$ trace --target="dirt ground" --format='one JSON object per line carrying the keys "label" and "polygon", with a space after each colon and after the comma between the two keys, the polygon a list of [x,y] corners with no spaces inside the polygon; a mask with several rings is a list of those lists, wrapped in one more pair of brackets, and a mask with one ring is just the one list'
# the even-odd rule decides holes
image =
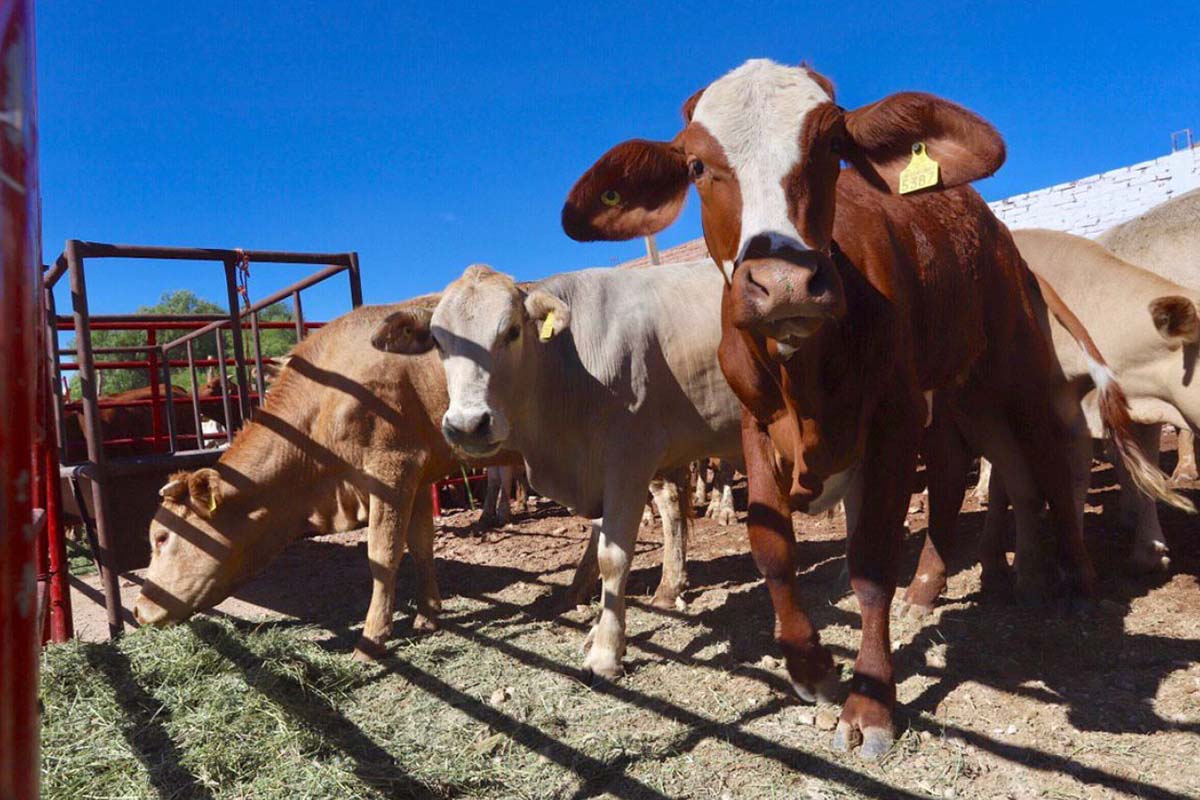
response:
{"label": "dirt ground", "polygon": [[[1094,610],[1069,616],[980,601],[979,571],[971,559],[984,514],[971,498],[960,519],[962,544],[946,598],[926,620],[893,619],[893,635],[899,694],[897,746],[876,765],[829,749],[835,709],[806,706],[792,695],[773,644],[771,605],[747,551],[744,520],[726,528],[699,517],[690,538],[687,609],[665,612],[647,604],[657,582],[661,540],[658,530],[642,527],[631,579],[627,676],[617,683],[586,687],[577,681],[578,650],[596,606],[555,618],[550,612],[585,545],[588,524],[545,501],[504,529],[478,536],[470,529],[476,514],[462,511],[440,519],[436,549],[438,576],[446,604],[442,631],[425,637],[411,633],[412,605],[398,609],[396,650],[382,669],[396,684],[394,699],[363,712],[362,734],[417,724],[416,745],[389,755],[437,796],[614,797],[970,797],[1003,798],[1200,797],[1200,522],[1170,509],[1160,509],[1173,560],[1170,575],[1131,577],[1123,564],[1130,537],[1121,529],[1111,469],[1099,465],[1089,500],[1087,538],[1101,576],[1101,598]],[[321,648],[347,653],[369,602],[365,536],[360,532],[297,541],[262,575],[220,606],[216,613],[243,620],[298,620],[314,626]],[[796,516],[804,584],[820,634],[847,672],[858,646],[858,611],[844,574],[844,520]],[[75,579],[76,626],[81,639],[101,639],[105,629],[95,575]],[[485,784],[456,784],[435,765],[464,752],[485,766]],[[910,513],[901,572],[902,584],[911,577],[926,524],[923,511]],[[127,609],[140,577],[130,573],[122,580]],[[402,568],[400,598],[411,597],[412,573]],[[1200,483],[1188,490],[1200,505]]]}

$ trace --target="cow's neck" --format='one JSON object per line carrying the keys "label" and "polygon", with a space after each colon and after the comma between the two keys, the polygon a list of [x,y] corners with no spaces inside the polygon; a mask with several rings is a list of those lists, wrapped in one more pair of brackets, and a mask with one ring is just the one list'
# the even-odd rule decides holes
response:
{"label": "cow's neck", "polygon": [[603,497],[603,437],[598,434],[604,422],[596,417],[601,412],[591,404],[601,396],[595,378],[588,373],[576,348],[577,336],[572,332],[547,346],[544,351],[531,353],[523,361],[510,406],[512,431],[508,446],[521,453],[528,469],[531,486],[569,507],[574,513],[588,517],[599,516],[598,505]]}
{"label": "cow's neck", "polygon": [[853,467],[861,459],[869,417],[879,398],[884,375],[889,369],[885,339],[889,334],[890,304],[878,294],[835,245],[833,255],[846,295],[846,313],[838,320],[825,322],[817,332],[801,342],[792,356],[777,367],[775,377],[779,384],[778,408],[768,429],[781,459],[780,467],[789,470],[793,504],[800,508],[820,496],[828,479]]}
{"label": "cow's neck", "polygon": [[[277,417],[260,409],[255,419],[237,437],[215,467],[222,478],[222,502],[231,516],[239,521],[239,529],[229,534],[247,537],[252,543],[246,550],[251,573],[305,531],[304,521],[312,514],[312,504],[303,502],[304,498],[320,494],[322,490],[314,485],[320,471],[310,454],[303,453],[290,439],[288,432],[294,430]],[[302,438],[302,432],[293,432],[297,438]]]}

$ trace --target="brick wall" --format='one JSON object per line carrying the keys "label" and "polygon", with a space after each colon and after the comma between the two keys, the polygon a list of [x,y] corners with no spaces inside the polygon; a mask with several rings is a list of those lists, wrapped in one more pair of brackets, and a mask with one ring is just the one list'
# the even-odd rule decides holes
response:
{"label": "brick wall", "polygon": [[1011,228],[1048,227],[1094,238],[1111,227],[1134,217],[1175,196],[1200,187],[1200,145],[1155,159],[1003,199],[989,204],[997,216]]}

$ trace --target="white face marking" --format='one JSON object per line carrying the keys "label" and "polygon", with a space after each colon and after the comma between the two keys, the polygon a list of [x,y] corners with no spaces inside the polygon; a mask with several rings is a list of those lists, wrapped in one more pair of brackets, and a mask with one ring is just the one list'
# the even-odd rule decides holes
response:
{"label": "white face marking", "polygon": [[511,376],[496,375],[497,357],[503,335],[513,320],[511,295],[501,283],[471,283],[448,290],[432,315],[431,328],[441,348],[441,357],[446,376],[449,404],[442,423],[462,431],[472,431],[482,416],[487,413],[491,420],[490,439],[495,442],[503,442],[508,436],[508,417],[492,403],[497,381],[511,380]]}
{"label": "white face marking", "polygon": [[737,256],[740,261],[749,241],[760,234],[770,237],[773,251],[784,246],[810,250],[788,214],[788,203],[781,181],[801,159],[800,135],[807,112],[831,99],[803,68],[784,66],[765,59],[749,61],[707,87],[696,106],[692,121],[702,124],[721,145],[738,181],[742,202],[741,233]]}

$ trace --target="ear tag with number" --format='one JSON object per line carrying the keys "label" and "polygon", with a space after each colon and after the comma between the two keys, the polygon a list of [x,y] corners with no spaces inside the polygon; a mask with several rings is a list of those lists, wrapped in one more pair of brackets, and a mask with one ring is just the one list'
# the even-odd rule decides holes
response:
{"label": "ear tag with number", "polygon": [[910,193],[936,185],[939,180],[939,164],[927,155],[924,142],[918,142],[912,146],[912,157],[909,164],[904,168],[899,177],[899,194],[905,194]]}
{"label": "ear tag with number", "polygon": [[549,341],[554,334],[554,328],[555,314],[553,310],[549,310],[541,326],[539,334],[539,340],[543,342]]}

